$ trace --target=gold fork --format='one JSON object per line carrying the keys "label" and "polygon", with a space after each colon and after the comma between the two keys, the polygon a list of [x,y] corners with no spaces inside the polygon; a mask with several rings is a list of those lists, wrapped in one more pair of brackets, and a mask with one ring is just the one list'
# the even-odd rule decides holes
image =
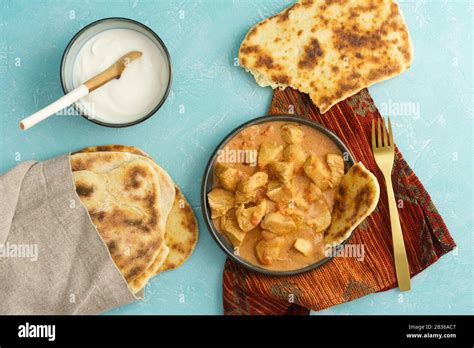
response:
{"label": "gold fork", "polygon": [[[410,274],[406,251],[403,237],[396,203],[392,183],[391,176],[394,159],[394,145],[393,136],[390,118],[388,118],[388,138],[384,120],[377,122],[377,138],[378,142],[376,142],[376,138],[375,123],[373,119],[372,124],[372,147],[376,163],[382,172],[385,179],[386,184],[389,207],[394,254],[396,273],[398,283],[400,291],[407,291],[411,289],[410,280]],[[382,133],[381,128],[383,128],[383,143],[382,140]]]}

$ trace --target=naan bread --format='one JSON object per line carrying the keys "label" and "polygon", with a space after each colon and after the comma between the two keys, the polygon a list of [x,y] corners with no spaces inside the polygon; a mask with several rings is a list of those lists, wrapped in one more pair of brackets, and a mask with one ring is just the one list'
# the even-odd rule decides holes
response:
{"label": "naan bread", "polygon": [[87,147],[82,149],[75,153],[79,153],[102,152],[127,152],[133,154],[138,155],[149,158],[149,159],[153,160],[152,157],[140,149],[136,147],[132,146],[117,144],[110,144],[106,145],[102,145],[94,146]]}
{"label": "naan bread", "polygon": [[173,205],[175,194],[175,186],[173,181],[167,172],[162,169],[150,156],[140,149],[135,147],[124,145],[115,144],[111,145],[94,146],[85,148],[77,152],[78,153],[112,152],[115,152],[146,157],[141,159],[144,160],[154,167],[160,178],[161,191],[162,195],[160,203],[163,209],[163,215],[166,219]]}
{"label": "naan bread", "polygon": [[196,217],[189,203],[186,198],[182,193],[180,189],[176,186],[176,197],[167,221],[165,232],[165,243],[170,247],[170,252],[167,259],[157,273],[160,273],[167,270],[175,269],[182,265],[191,255],[197,243],[198,237],[198,225]]}
{"label": "naan bread", "polygon": [[133,293],[137,293],[145,287],[150,279],[154,277],[167,258],[169,254],[169,248],[165,245],[163,245],[154,262],[150,267],[145,270],[145,272],[135,279],[130,283],[128,285],[130,289]]}
{"label": "naan bread", "polygon": [[76,186],[76,191],[79,197],[88,210],[92,220],[102,238],[106,244],[115,263],[129,284],[145,272],[154,262],[165,243],[164,238],[164,231],[165,227],[163,211],[162,203],[160,178],[158,173],[149,161],[140,156],[124,153],[114,152],[77,153],[71,156],[72,175]]}
{"label": "naan bread", "polygon": [[259,85],[283,89],[289,86],[309,95],[322,114],[338,102],[373,84],[397,75],[410,67],[413,54],[408,30],[396,3],[391,0],[316,0],[312,1],[302,0],[278,14],[255,25],[247,34],[240,48],[239,55],[240,65],[252,73]]}
{"label": "naan bread", "polygon": [[324,241],[328,247],[334,246],[338,245],[348,238],[352,232],[375,208],[379,199],[379,186],[377,180],[373,174],[365,168],[361,162],[359,162],[351,167],[349,171],[344,176],[336,194],[334,206],[332,214],[332,223],[326,231],[324,235]]}
{"label": "naan bread", "polygon": [[132,292],[136,293],[145,287],[149,280],[159,273],[169,270],[178,268],[187,260],[194,250],[197,243],[198,229],[197,221],[193,211],[186,199],[176,185],[176,196],[172,207],[169,213],[165,230],[165,245],[163,245],[153,264],[145,270],[145,272],[131,282],[129,286]]}
{"label": "naan bread", "polygon": [[[167,270],[175,269],[182,265],[189,257],[193,252],[198,240],[199,230],[197,220],[192,208],[186,198],[177,185],[175,185],[175,199],[168,217],[165,230],[165,240],[166,244],[170,249],[168,256],[163,264],[156,273],[160,273]],[[152,157],[137,147],[117,144],[109,144],[111,145],[90,146],[79,151],[80,153],[102,151],[106,152],[111,151],[126,152],[142,156],[152,160]]]}

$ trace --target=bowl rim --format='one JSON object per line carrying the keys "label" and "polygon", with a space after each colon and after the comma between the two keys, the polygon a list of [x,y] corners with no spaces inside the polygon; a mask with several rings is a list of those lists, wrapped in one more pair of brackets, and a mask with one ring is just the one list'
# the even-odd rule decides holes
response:
{"label": "bowl rim", "polygon": [[63,73],[65,63],[70,50],[80,36],[87,30],[103,22],[116,20],[131,23],[140,27],[149,32],[158,42],[162,46],[165,57],[168,62],[168,70],[169,78],[165,92],[160,100],[154,108],[147,114],[141,118],[127,123],[108,123],[90,117],[76,107],[76,102],[72,105],[75,111],[80,115],[89,121],[102,126],[112,128],[123,128],[132,126],[143,122],[154,115],[159,110],[166,100],[170,92],[173,79],[173,71],[171,57],[169,52],[163,40],[150,28],[144,24],[133,19],[122,17],[107,17],[91,22],[79,30],[71,39],[67,45],[62,55],[60,66],[60,80],[62,89],[65,95],[68,93],[65,84],[65,79]]}
{"label": "bowl rim", "polygon": [[[311,271],[323,265],[332,260],[333,256],[328,256],[317,262],[300,269],[284,271],[269,270],[254,264],[234,254],[233,250],[229,250],[228,246],[224,244],[225,237],[217,230],[212,222],[210,208],[207,201],[208,186],[212,180],[213,168],[219,150],[223,148],[231,139],[244,129],[253,125],[276,121],[284,121],[299,123],[313,128],[320,131],[331,139],[338,147],[342,153],[348,153],[348,159],[346,163],[351,167],[355,164],[355,159],[350,150],[339,137],[322,124],[295,114],[274,114],[255,118],[240,125],[227,134],[214,150],[206,166],[203,177],[201,188],[201,201],[202,213],[204,220],[209,232],[214,240],[225,253],[233,260],[248,269],[255,272],[271,276],[291,276]],[[345,245],[351,238],[354,231],[353,230],[347,239],[335,247]]]}

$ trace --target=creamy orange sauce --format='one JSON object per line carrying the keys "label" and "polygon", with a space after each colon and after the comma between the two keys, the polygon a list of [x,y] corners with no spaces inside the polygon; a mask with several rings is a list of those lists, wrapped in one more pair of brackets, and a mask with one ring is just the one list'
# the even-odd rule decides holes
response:
{"label": "creamy orange sauce", "polygon": [[[236,250],[239,256],[255,265],[272,270],[284,271],[300,269],[315,263],[325,258],[322,239],[323,232],[315,233],[308,227],[301,227],[296,231],[285,235],[285,241],[278,258],[270,265],[264,265],[260,263],[256,255],[256,245],[262,240],[261,227],[257,227],[246,233],[244,240]],[[242,131],[227,143],[222,151],[230,153],[240,150],[248,150],[258,152],[261,144],[268,141],[275,142],[280,145],[287,146],[281,135],[280,127],[291,122],[275,121],[252,126],[258,128],[258,132],[251,132],[248,128]],[[307,156],[312,155],[319,157],[324,163],[326,154],[342,154],[336,144],[324,134],[309,126],[301,125],[304,132],[304,138],[301,145]],[[304,192],[311,182],[302,169],[295,173],[293,179],[298,189]],[[312,253],[306,256],[293,247],[297,238],[302,238],[311,242],[313,247]],[[260,170],[256,164],[234,163],[227,162],[226,164],[247,174],[251,175]],[[323,192],[331,212],[334,204],[335,189],[328,189]],[[276,204],[268,200],[267,211],[277,210]],[[218,231],[223,232],[220,226],[220,218],[212,219]],[[214,175],[214,188],[221,187],[218,177]],[[235,214],[234,208],[226,214]]]}

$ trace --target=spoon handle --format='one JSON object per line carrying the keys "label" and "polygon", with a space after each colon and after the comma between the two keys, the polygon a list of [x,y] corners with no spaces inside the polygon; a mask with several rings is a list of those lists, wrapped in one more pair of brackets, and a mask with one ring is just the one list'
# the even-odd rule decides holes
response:
{"label": "spoon handle", "polygon": [[84,83],[67,94],[57,100],[51,104],[40,110],[28,117],[24,119],[20,122],[20,127],[22,130],[26,130],[49,117],[59,111],[69,106],[89,93],[89,90]]}

